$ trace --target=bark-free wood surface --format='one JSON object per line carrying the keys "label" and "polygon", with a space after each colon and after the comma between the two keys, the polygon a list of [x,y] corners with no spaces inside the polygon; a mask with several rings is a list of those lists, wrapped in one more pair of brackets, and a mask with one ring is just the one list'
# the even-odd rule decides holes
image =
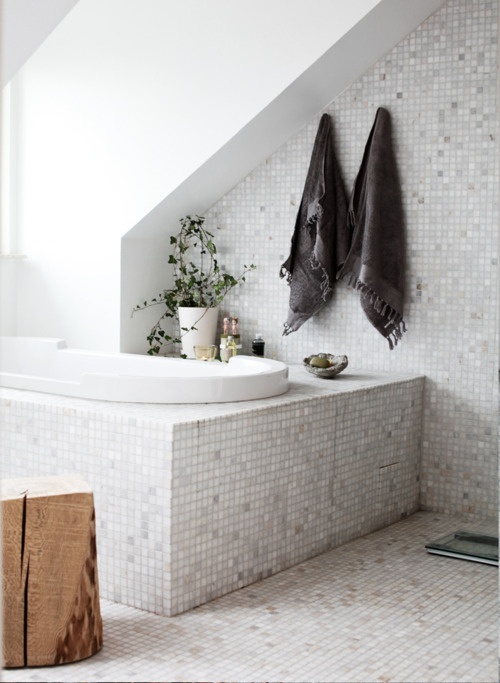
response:
{"label": "bark-free wood surface", "polygon": [[102,646],[102,621],[100,612],[93,494],[87,485],[79,476],[66,476],[2,481],[3,545],[3,588],[4,610],[3,651],[5,667],[53,665],[76,661],[94,655]]}

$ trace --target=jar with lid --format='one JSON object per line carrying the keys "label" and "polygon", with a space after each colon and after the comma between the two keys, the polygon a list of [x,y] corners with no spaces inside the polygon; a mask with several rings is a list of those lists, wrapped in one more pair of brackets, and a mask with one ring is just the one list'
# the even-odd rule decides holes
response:
{"label": "jar with lid", "polygon": [[262,357],[264,356],[265,344],[261,333],[257,333],[252,343],[252,355]]}

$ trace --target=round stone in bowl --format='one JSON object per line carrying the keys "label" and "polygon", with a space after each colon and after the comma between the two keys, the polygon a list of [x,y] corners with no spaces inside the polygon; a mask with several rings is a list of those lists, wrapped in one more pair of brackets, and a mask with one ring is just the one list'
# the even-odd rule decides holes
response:
{"label": "round stone in bowl", "polygon": [[348,359],[346,355],[336,355],[325,353],[315,353],[303,359],[303,363],[306,369],[311,373],[319,377],[328,379],[333,378],[345,369],[348,364]]}

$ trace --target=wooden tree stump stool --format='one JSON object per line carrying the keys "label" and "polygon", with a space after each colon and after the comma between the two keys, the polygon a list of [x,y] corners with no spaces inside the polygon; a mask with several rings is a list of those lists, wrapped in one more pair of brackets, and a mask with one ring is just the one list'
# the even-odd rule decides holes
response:
{"label": "wooden tree stump stool", "polygon": [[3,665],[7,667],[40,666],[68,663],[89,657],[102,648],[102,622],[100,610],[97,565],[95,518],[93,494],[86,483],[77,475],[3,480],[1,493],[3,525]]}

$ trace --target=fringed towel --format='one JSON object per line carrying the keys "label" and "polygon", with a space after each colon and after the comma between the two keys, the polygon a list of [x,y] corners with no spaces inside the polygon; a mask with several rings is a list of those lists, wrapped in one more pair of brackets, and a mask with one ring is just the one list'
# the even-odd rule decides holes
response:
{"label": "fringed towel", "polygon": [[404,270],[404,241],[402,200],[396,162],[392,144],[390,114],[385,108],[378,108],[373,126],[365,148],[361,166],[356,179],[350,199],[348,218],[352,233],[351,245],[345,262],[339,270],[338,278],[346,278],[349,284],[359,290],[362,308],[372,325],[387,339],[392,350],[406,329],[403,318]]}
{"label": "fringed towel", "polygon": [[289,311],[287,320],[284,325],[283,335],[287,335],[299,329],[307,320],[324,306],[331,297],[338,267],[344,260],[347,254],[348,246],[347,213],[347,199],[333,147],[331,120],[329,114],[323,114],[320,121],[313,149],[307,176],[291,242],[291,250],[288,258],[281,266],[280,277],[286,277],[290,287]]}

